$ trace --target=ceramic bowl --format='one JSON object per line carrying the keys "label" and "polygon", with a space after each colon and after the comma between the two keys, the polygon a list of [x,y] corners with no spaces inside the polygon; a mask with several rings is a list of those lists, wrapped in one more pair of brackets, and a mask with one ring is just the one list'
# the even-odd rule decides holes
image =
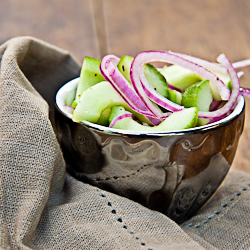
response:
{"label": "ceramic bowl", "polygon": [[160,133],[143,133],[124,130],[113,129],[88,122],[74,123],[71,119],[71,114],[64,111],[63,104],[73,100],[79,77],[69,82],[60,88],[56,96],[56,134],[68,166],[68,171],[76,178],[90,184],[136,201],[149,208],[163,213],[175,221],[180,223],[189,218],[205,204],[218,188],[227,174],[234,159],[240,137],[243,131],[245,115],[245,101],[241,95],[238,99],[238,104],[232,113],[226,118],[215,123],[190,129]]}

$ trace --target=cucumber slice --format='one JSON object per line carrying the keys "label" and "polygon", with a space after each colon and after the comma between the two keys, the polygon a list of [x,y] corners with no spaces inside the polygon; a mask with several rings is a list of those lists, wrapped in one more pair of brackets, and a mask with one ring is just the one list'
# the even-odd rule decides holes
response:
{"label": "cucumber slice", "polygon": [[[209,80],[205,80],[192,85],[185,90],[182,97],[182,105],[186,107],[186,108],[191,107],[197,107],[199,111],[209,111],[209,108],[213,99],[212,91],[210,85]],[[208,124],[206,123],[210,121],[210,119],[203,119],[199,118],[197,122],[197,126]]]}
{"label": "cucumber slice", "polygon": [[144,72],[145,76],[148,81],[157,92],[166,98],[170,97],[169,96],[169,89],[165,78],[153,65],[149,64],[145,64],[144,67]]}
{"label": "cucumber slice", "polygon": [[164,66],[160,71],[160,72],[166,79],[168,83],[183,91],[188,87],[195,83],[196,83],[202,80],[202,78],[191,71],[188,70],[177,65],[172,65],[170,66]]}
{"label": "cucumber slice", "polygon": [[77,88],[75,99],[72,106],[75,107],[79,101],[82,94],[85,90],[99,82],[103,81],[105,80],[100,71],[100,66],[101,60],[95,59],[96,58],[91,58],[86,56],[84,59],[81,70],[79,82]]}
{"label": "cucumber slice", "polygon": [[182,101],[182,93],[178,92],[180,91],[174,90],[169,90],[169,97],[168,99],[177,104],[181,105]]}
{"label": "cucumber slice", "polygon": [[201,81],[195,84],[194,84],[185,90],[182,96],[182,105],[188,108],[189,107],[197,107],[199,111],[209,111],[209,108],[212,101],[213,100],[212,93],[209,82],[209,80],[204,80],[206,81]]}
{"label": "cucumber slice", "polygon": [[[114,126],[114,128],[119,129],[135,131],[156,132],[165,132],[169,131],[180,130],[194,127],[196,125],[198,114],[198,109],[195,107],[191,107],[193,108],[188,108],[181,111],[175,112],[171,114],[171,115],[158,125],[152,127],[143,125],[137,122],[131,118],[125,118],[117,122]],[[111,111],[110,118],[114,118],[118,115],[122,115],[125,111],[124,107],[119,106],[115,106],[111,108]],[[112,119],[110,119],[111,123]]]}
{"label": "cucumber slice", "polygon": [[109,124],[112,122],[114,118],[120,115],[121,115],[126,112],[125,108],[123,106],[117,105],[119,106],[113,106],[111,109],[110,115],[108,121],[109,119]]}
{"label": "cucumber slice", "polygon": [[81,122],[79,121],[85,120],[90,122],[97,123],[101,115],[104,110],[113,107],[111,106],[119,105],[123,106],[127,110],[133,113],[140,121],[148,123],[150,122],[143,115],[139,114],[130,108],[121,96],[117,92],[108,81],[102,81],[87,89],[83,92],[81,96],[78,104],[74,110],[72,120],[76,122]]}
{"label": "cucumber slice", "polygon": [[104,109],[99,118],[97,122],[97,124],[105,126],[108,126],[109,124],[109,118],[111,110],[111,108],[107,108],[105,109]]}
{"label": "cucumber slice", "polygon": [[79,101],[74,100],[71,106],[74,108],[76,108],[77,105]]}
{"label": "cucumber slice", "polygon": [[117,66],[117,67],[119,70],[127,80],[127,81],[131,83],[130,75],[130,71],[131,65],[134,59],[133,57],[127,55],[123,55],[120,60]]}
{"label": "cucumber slice", "polygon": [[75,97],[76,93],[76,89],[71,89],[73,90],[68,91],[66,95],[64,100],[64,104],[68,106],[71,106]]}
{"label": "cucumber slice", "polygon": [[231,80],[225,85],[229,88],[230,92],[232,92],[232,87]]}

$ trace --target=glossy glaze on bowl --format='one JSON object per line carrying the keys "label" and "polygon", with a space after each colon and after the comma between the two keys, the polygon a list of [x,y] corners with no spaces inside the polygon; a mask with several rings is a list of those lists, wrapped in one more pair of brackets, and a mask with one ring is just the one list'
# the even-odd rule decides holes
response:
{"label": "glossy glaze on bowl", "polygon": [[65,159],[68,164],[70,173],[78,179],[136,201],[149,208],[162,212],[177,222],[181,222],[193,215],[212,196],[227,174],[234,158],[240,136],[243,130],[245,115],[245,106],[243,97],[240,97],[240,103],[231,118],[215,124],[194,129],[157,134],[136,133],[124,131],[102,131],[101,126],[93,127],[90,123],[83,124],[75,123],[63,112],[59,108],[60,104],[56,106],[57,137],[63,151]]}

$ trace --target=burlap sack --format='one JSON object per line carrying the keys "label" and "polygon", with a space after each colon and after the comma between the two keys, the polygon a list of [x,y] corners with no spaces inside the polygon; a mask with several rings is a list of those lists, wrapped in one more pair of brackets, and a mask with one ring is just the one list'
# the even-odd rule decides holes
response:
{"label": "burlap sack", "polygon": [[66,164],[64,160],[52,126],[53,122],[54,95],[59,87],[69,80],[78,76],[80,67],[72,57],[65,51],[39,40],[29,37],[18,37],[8,41],[0,47],[0,82],[1,86],[0,103],[0,147],[1,152],[0,183],[0,248],[5,249],[204,249],[250,249],[250,221],[249,217],[250,199],[250,175],[242,172],[231,171],[222,186],[206,206],[195,216],[181,225],[178,225],[162,214],[148,209],[134,202],[75,179],[66,172]]}

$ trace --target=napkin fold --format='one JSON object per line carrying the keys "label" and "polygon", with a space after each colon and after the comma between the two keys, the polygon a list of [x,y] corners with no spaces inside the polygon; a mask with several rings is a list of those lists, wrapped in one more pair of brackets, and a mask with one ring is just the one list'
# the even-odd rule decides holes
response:
{"label": "napkin fold", "polygon": [[65,83],[74,78],[79,76],[80,66],[69,52],[32,37],[17,37],[9,40],[0,46],[0,83],[1,87],[0,98],[0,149],[1,153],[0,164],[0,247],[4,249],[193,249],[250,249],[250,220],[249,216],[250,208],[250,175],[239,171],[230,171],[223,184],[212,198],[194,217],[180,225],[177,224],[161,213],[148,209],[137,203],[128,199],[77,180],[66,171],[66,163],[64,159],[53,128],[54,97],[58,89]]}

